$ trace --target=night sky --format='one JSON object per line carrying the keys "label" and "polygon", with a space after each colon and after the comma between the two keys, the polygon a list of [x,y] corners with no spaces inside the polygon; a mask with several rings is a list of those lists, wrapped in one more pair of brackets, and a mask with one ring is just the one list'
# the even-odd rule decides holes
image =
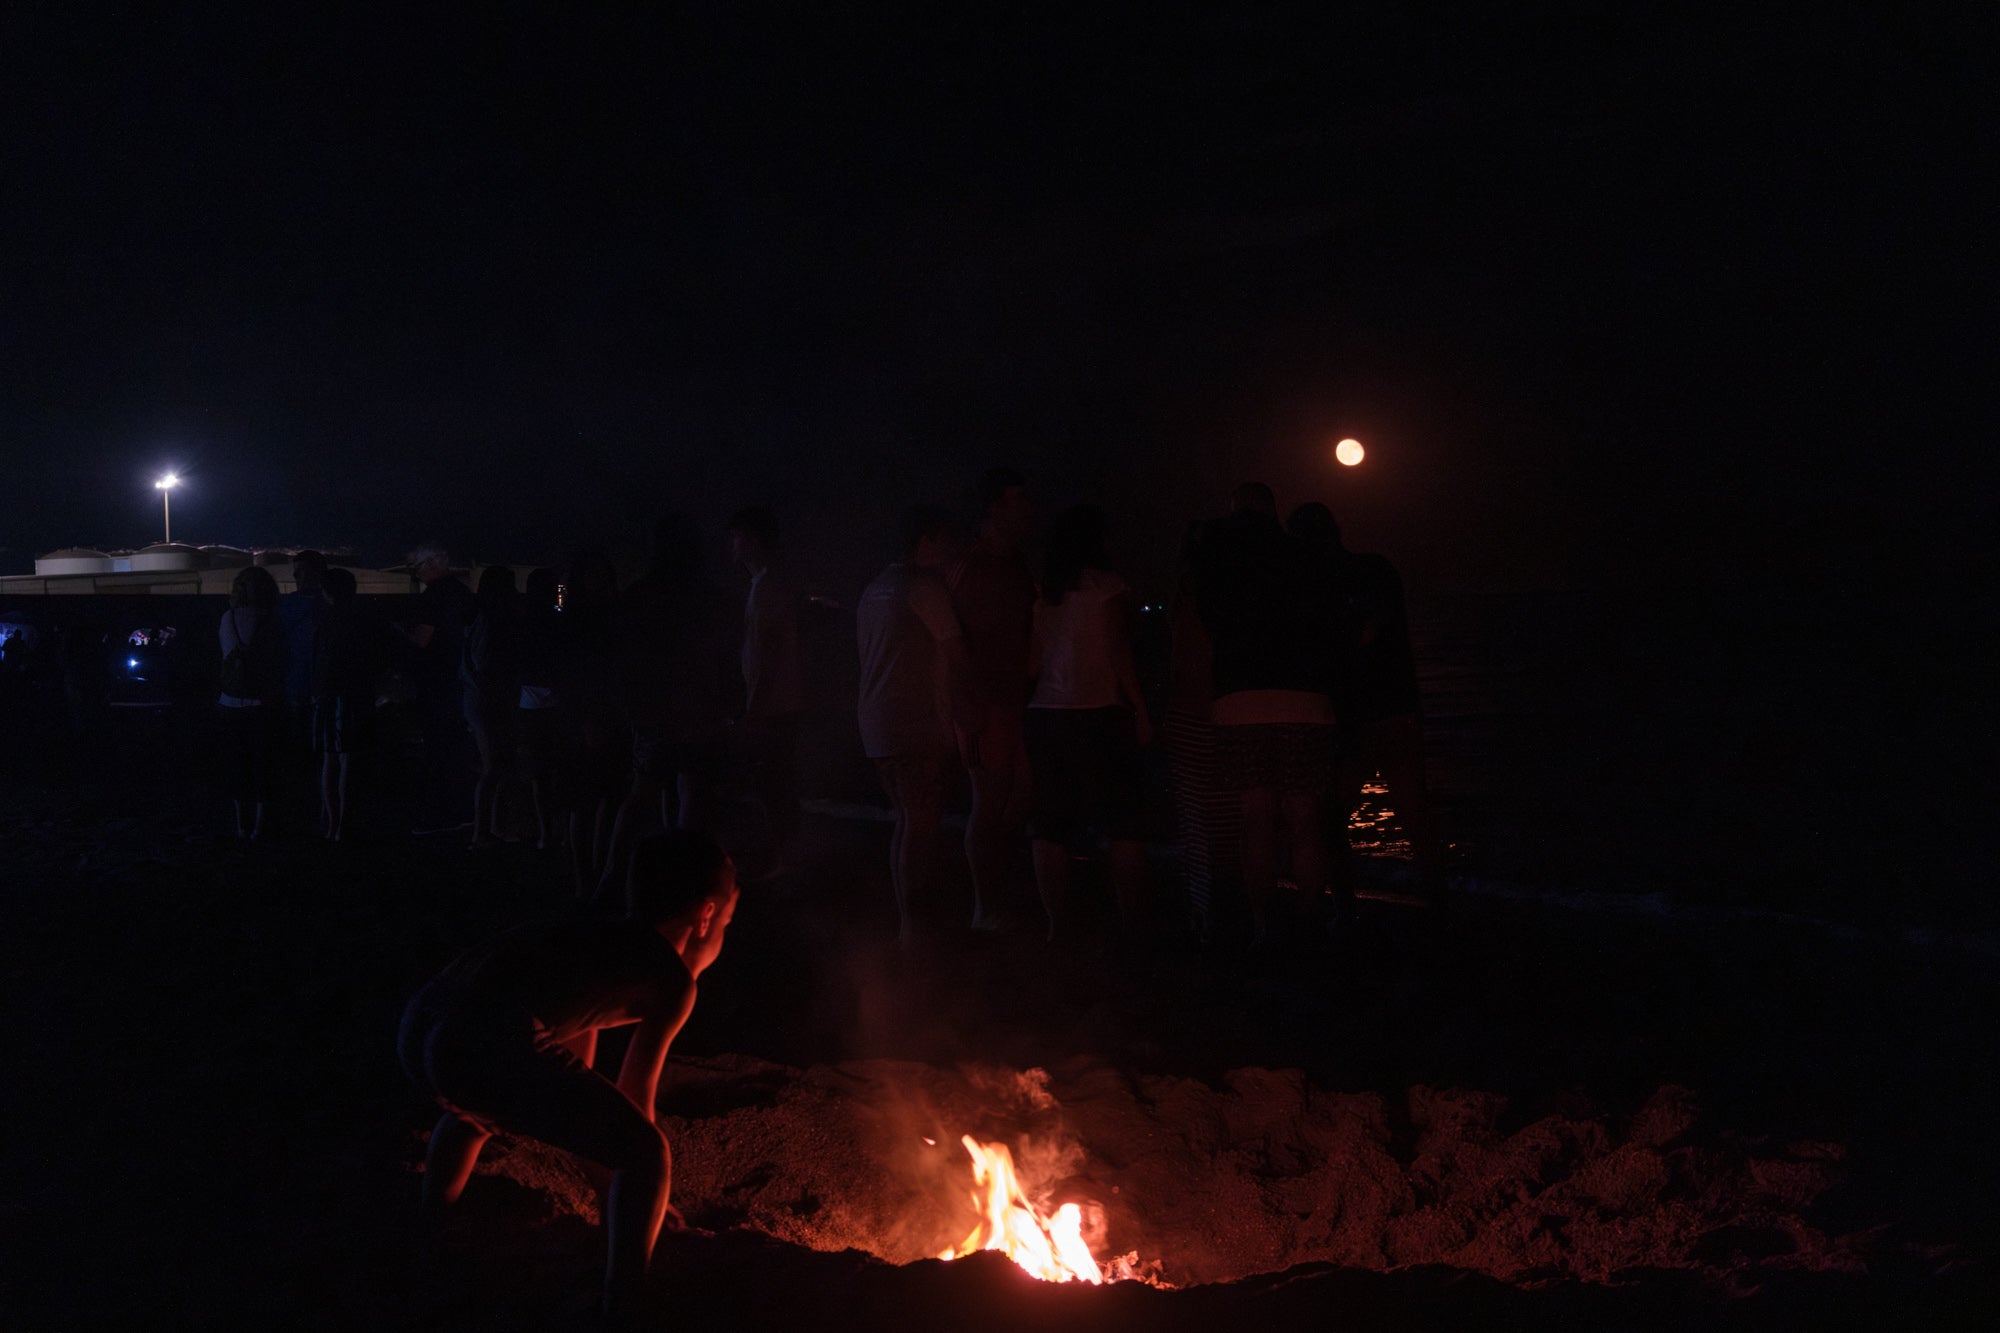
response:
{"label": "night sky", "polygon": [[[177,467],[176,533],[190,540],[347,546],[378,562],[433,534],[482,559],[547,560],[578,539],[627,553],[664,509],[720,520],[738,504],[769,501],[836,591],[867,576],[896,510],[915,499],[955,500],[993,462],[1027,468],[1046,507],[1086,496],[1108,504],[1123,564],[1159,590],[1183,525],[1246,475],[1336,506],[1357,546],[1391,552],[1423,586],[1556,586],[1809,566],[1858,546],[1931,579],[1979,564],[1996,489],[1982,399],[1991,380],[1989,180],[1997,122],[1982,68],[1993,31],[1947,14],[1744,18],[1701,27],[1615,12],[1536,20],[1318,6],[1316,18],[941,14],[917,23],[695,7],[494,7],[452,15],[184,7],[11,15],[5,22],[7,125],[0,566],[12,573],[52,546],[157,540],[156,474]],[[1350,433],[1371,446],[1363,468],[1336,476],[1327,451]]]}

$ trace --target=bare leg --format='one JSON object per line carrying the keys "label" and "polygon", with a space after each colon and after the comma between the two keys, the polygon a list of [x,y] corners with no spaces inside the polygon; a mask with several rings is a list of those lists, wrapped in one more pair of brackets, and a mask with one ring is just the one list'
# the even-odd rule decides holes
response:
{"label": "bare leg", "polygon": [[455,1114],[447,1113],[437,1123],[430,1138],[423,1189],[423,1204],[426,1212],[434,1214],[458,1201],[490,1134]]}
{"label": "bare leg", "polygon": [[254,821],[249,836],[252,841],[261,840],[264,828],[266,812],[266,803],[260,800],[254,803]]}
{"label": "bare leg", "polygon": [[349,803],[351,756],[343,751],[338,758],[338,777],[333,814],[332,838],[337,841],[341,839],[344,828],[345,813]]}
{"label": "bare leg", "polygon": [[931,773],[925,765],[905,762],[886,762],[877,766],[897,816],[891,843],[891,878],[900,917],[899,944],[907,951],[915,942],[914,905],[926,888],[940,838],[943,795],[942,775]]}
{"label": "bare leg", "polygon": [[1032,861],[1037,884],[1048,921],[1047,938],[1054,941],[1067,902],[1069,873],[1068,849],[1063,843],[1037,838],[1031,841]]}
{"label": "bare leg", "polygon": [[480,765],[473,796],[472,827],[471,842],[473,846],[481,846],[493,841],[488,829],[495,801],[497,778],[494,742],[488,727],[482,724],[475,724],[473,729]]}
{"label": "bare leg", "polygon": [[589,863],[591,843],[586,841],[587,821],[593,817],[584,807],[570,811],[568,837],[574,888],[579,899],[586,898],[595,888],[596,876]]}
{"label": "bare leg", "polygon": [[937,775],[926,772],[907,785],[907,822],[901,844],[902,878],[905,889],[903,939],[908,944],[913,928],[911,912],[915,902],[927,894],[936,863],[938,849],[942,841],[943,786]]}
{"label": "bare leg", "polygon": [[1426,890],[1435,887],[1440,877],[1436,844],[1433,840],[1423,750],[1422,722],[1420,716],[1410,715],[1386,719],[1381,725],[1383,774],[1397,819],[1406,831],[1419,880]]}
{"label": "bare leg", "polygon": [[[677,775],[674,796],[673,827],[696,830],[707,829],[711,824],[709,795],[706,783],[698,773],[683,771]],[[663,791],[661,798],[662,821],[665,825],[667,818],[668,793]]]}
{"label": "bare leg", "polygon": [[671,1152],[663,1135],[658,1137],[658,1158],[624,1167],[613,1175],[606,1217],[609,1234],[604,1307],[608,1313],[627,1307],[639,1289],[667,1212],[671,1183]]}
{"label": "bare leg", "polygon": [[1252,916],[1254,941],[1262,941],[1267,928],[1269,904],[1275,888],[1277,864],[1277,794],[1273,788],[1253,788],[1240,793],[1242,821],[1239,846],[1245,893]]}
{"label": "bare leg", "polygon": [[600,797],[595,806],[590,866],[592,873],[589,891],[593,891],[612,855],[617,807],[610,799]]}
{"label": "bare leg", "polygon": [[250,829],[245,818],[245,802],[241,799],[234,799],[233,805],[236,835],[239,839],[247,839],[250,835]]}
{"label": "bare leg", "polygon": [[649,829],[641,829],[656,819],[664,798],[661,784],[654,779],[641,777],[635,779],[625,799],[618,807],[613,821],[609,845],[600,866],[597,892],[601,895],[616,888],[620,868],[631,848]]}
{"label": "bare leg", "polygon": [[906,948],[911,945],[913,932],[911,917],[911,886],[907,881],[904,851],[910,822],[910,815],[904,783],[897,765],[883,763],[877,768],[894,812],[889,851],[889,861],[892,890],[899,916],[899,944]]}
{"label": "bare leg", "polygon": [[598,1029],[593,1028],[582,1033],[563,1045],[573,1055],[587,1068],[594,1066],[598,1034]]}
{"label": "bare leg", "polygon": [[330,749],[321,756],[320,771],[320,824],[323,837],[331,839],[336,836],[338,820],[335,810],[338,756]]}
{"label": "bare leg", "polygon": [[1110,871],[1114,894],[1123,927],[1128,932],[1137,932],[1142,928],[1145,875],[1145,852],[1143,844],[1136,840],[1118,839],[1110,842]]}
{"label": "bare leg", "polygon": [[909,822],[908,811],[898,808],[892,832],[890,850],[890,862],[892,889],[899,916],[898,942],[907,949],[913,941],[913,925],[911,915],[912,886],[908,883],[904,850]]}
{"label": "bare leg", "polygon": [[1000,764],[970,766],[971,806],[965,830],[964,844],[973,890],[972,926],[976,929],[991,928],[1004,887],[1008,865],[1019,826],[1015,790],[1020,784],[1011,754]]}
{"label": "bare leg", "polygon": [[1283,795],[1281,804],[1291,858],[1292,877],[1307,902],[1315,902],[1326,886],[1327,860],[1325,837],[1322,824],[1323,810],[1321,800],[1311,793],[1288,792]]}
{"label": "bare leg", "polygon": [[530,777],[529,788],[537,836],[537,850],[545,850],[549,842],[550,824],[543,785],[540,779]]}

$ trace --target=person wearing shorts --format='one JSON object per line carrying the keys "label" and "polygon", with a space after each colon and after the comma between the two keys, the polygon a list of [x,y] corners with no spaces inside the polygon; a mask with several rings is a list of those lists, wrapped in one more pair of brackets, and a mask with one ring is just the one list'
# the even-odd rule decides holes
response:
{"label": "person wearing shorts", "polygon": [[1130,636],[1131,596],[1125,581],[1106,567],[1103,512],[1092,505],[1064,510],[1051,524],[1042,591],[1034,607],[1035,690],[1025,717],[1026,746],[1033,780],[1030,826],[1036,878],[1053,940],[1067,911],[1070,846],[1093,827],[1109,841],[1112,884],[1121,919],[1129,933],[1141,926],[1144,865],[1138,747],[1151,741],[1151,725],[1134,667]]}
{"label": "person wearing shorts", "polygon": [[[501,1130],[546,1142],[613,1171],[607,1209],[608,1250],[604,1295],[607,1311],[628,1305],[642,1280],[661,1226],[678,1218],[670,1206],[671,1150],[655,1121],[654,1099],[667,1050],[694,1008],[697,980],[718,956],[738,901],[733,865],[708,834],[678,831],[646,838],[634,851],[623,919],[576,919],[517,927],[467,951],[409,1000],[399,1032],[399,1059],[410,1078],[443,1112],[430,1138],[424,1181],[424,1207],[434,1215],[458,1202],[487,1138]],[[636,1024],[616,1083],[591,1068],[598,1032]]]}
{"label": "person wearing shorts", "polygon": [[857,716],[864,752],[874,763],[896,816],[890,851],[891,880],[899,916],[899,944],[907,951],[915,945],[914,908],[927,891],[940,839],[943,804],[950,777],[953,719],[964,714],[963,687],[967,666],[964,640],[940,572],[950,565],[956,543],[951,519],[940,510],[920,506],[903,516],[896,558],[864,591],[857,606],[857,636],[861,667]]}
{"label": "person wearing shorts", "polygon": [[1333,788],[1337,750],[1332,688],[1344,632],[1329,591],[1315,577],[1315,566],[1279,525],[1271,489],[1255,482],[1238,487],[1231,500],[1232,511],[1205,539],[1194,563],[1197,607],[1213,649],[1214,761],[1218,788],[1235,793],[1241,817],[1238,848],[1254,946],[1268,938],[1270,909],[1276,891],[1281,847],[1289,853],[1292,881],[1313,902],[1327,886],[1327,855],[1322,811]]}

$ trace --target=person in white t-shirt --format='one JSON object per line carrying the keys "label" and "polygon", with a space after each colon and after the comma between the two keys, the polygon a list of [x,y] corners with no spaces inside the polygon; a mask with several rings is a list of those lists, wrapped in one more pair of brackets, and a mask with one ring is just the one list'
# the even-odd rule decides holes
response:
{"label": "person in white t-shirt", "polygon": [[1121,917],[1128,931],[1141,925],[1144,855],[1139,835],[1142,812],[1138,747],[1151,742],[1151,722],[1137,682],[1130,636],[1131,590],[1109,567],[1104,548],[1104,515],[1095,505],[1067,509],[1051,523],[1042,589],[1034,608],[1033,662],[1036,684],[1027,712],[1026,737],[1033,790],[1030,818],[1035,874],[1054,938],[1066,909],[1069,867],[1068,848],[1087,828],[1097,828],[1110,842],[1112,882]]}

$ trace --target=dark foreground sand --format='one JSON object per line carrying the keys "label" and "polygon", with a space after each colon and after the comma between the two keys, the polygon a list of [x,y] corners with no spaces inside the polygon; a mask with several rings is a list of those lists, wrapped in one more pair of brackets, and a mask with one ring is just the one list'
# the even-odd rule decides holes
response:
{"label": "dark foreground sand", "polygon": [[[677,1153],[676,1199],[694,1230],[664,1240],[656,1270],[661,1327],[977,1328],[1926,1326],[1983,1323],[1995,1302],[1991,1092],[1995,968],[1984,955],[1775,923],[1695,925],[1459,899],[1429,911],[1376,905],[1337,943],[1301,931],[1283,954],[1251,968],[1223,966],[1174,944],[1134,957],[1085,941],[1049,950],[1026,931],[979,939],[948,930],[915,967],[890,956],[878,825],[814,820],[810,870],[777,890],[752,891],[669,1070],[660,1108]],[[587,1326],[603,1251],[594,1188],[577,1165],[535,1144],[497,1143],[440,1253],[420,1258],[412,1213],[428,1116],[395,1069],[392,1030],[404,996],[458,948],[498,925],[561,904],[559,861],[516,845],[480,855],[386,831],[334,848],[301,837],[251,849],[219,838],[219,806],[135,723],[77,761],[17,748],[0,799],[9,914],[0,955],[17,1054],[7,1063],[0,1280],[7,1329],[192,1326],[521,1329]],[[1172,1287],[1054,1288],[989,1255],[945,1265],[927,1258],[970,1228],[964,1133],[1011,1143],[1034,1184],[1091,1206],[1107,1251],[1131,1251]]]}

